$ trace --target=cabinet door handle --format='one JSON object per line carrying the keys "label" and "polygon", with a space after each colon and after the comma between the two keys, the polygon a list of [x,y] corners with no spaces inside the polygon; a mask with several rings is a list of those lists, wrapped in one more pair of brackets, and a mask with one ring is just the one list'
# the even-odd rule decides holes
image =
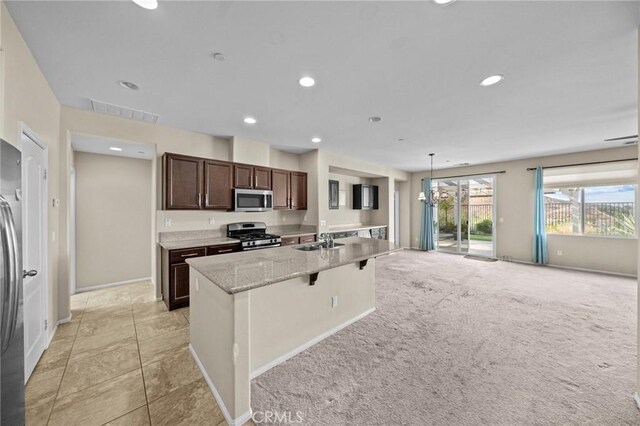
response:
{"label": "cabinet door handle", "polygon": [[209,204],[209,194],[207,194],[209,193],[205,194],[205,206],[208,206]]}
{"label": "cabinet door handle", "polygon": [[233,249],[229,248],[231,249],[222,249],[218,250],[218,253],[224,253],[233,251]]}
{"label": "cabinet door handle", "polygon": [[199,254],[197,253],[189,253],[191,254],[187,254],[181,255],[182,258],[189,257],[197,256]]}
{"label": "cabinet door handle", "polygon": [[201,193],[198,193],[197,198],[197,203],[199,207],[201,203]]}

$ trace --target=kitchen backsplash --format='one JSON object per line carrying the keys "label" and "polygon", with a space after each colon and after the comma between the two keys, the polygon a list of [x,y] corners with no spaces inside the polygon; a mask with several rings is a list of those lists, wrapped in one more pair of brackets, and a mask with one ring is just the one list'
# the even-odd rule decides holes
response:
{"label": "kitchen backsplash", "polygon": [[251,221],[256,221],[265,222],[267,226],[282,225],[302,225],[307,211],[292,211],[276,210],[268,212],[244,212],[196,211],[162,210],[156,211],[157,225],[156,232],[193,231],[211,230],[221,232],[224,236],[226,233],[226,225],[229,223]]}

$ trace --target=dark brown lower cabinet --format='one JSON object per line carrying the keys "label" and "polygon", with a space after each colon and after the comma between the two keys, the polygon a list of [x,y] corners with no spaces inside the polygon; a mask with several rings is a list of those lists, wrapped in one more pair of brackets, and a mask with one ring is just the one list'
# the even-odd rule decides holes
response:
{"label": "dark brown lower cabinet", "polygon": [[286,246],[300,244],[315,242],[316,238],[315,233],[310,235],[299,236],[283,237],[281,239],[281,244],[282,246]]}
{"label": "dark brown lower cabinet", "polygon": [[162,287],[163,299],[168,309],[172,310],[184,307],[189,306],[190,283],[189,270],[189,266],[186,262],[186,259],[212,255],[217,255],[240,251],[240,243],[230,244],[218,245],[206,247],[190,248],[175,250],[162,250]]}

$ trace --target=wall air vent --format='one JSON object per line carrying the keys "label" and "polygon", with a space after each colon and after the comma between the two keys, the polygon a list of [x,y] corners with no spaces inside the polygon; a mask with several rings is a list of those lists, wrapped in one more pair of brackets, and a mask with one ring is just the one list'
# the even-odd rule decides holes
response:
{"label": "wall air vent", "polygon": [[125,118],[151,123],[158,123],[159,115],[126,107],[90,99],[93,111]]}

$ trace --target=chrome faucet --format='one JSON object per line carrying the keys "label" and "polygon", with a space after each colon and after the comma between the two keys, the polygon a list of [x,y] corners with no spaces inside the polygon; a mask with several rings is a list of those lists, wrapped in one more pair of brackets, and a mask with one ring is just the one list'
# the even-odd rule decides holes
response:
{"label": "chrome faucet", "polygon": [[333,248],[334,246],[334,242],[333,235],[330,233],[322,233],[320,236],[323,242],[322,243],[325,249],[326,248]]}

